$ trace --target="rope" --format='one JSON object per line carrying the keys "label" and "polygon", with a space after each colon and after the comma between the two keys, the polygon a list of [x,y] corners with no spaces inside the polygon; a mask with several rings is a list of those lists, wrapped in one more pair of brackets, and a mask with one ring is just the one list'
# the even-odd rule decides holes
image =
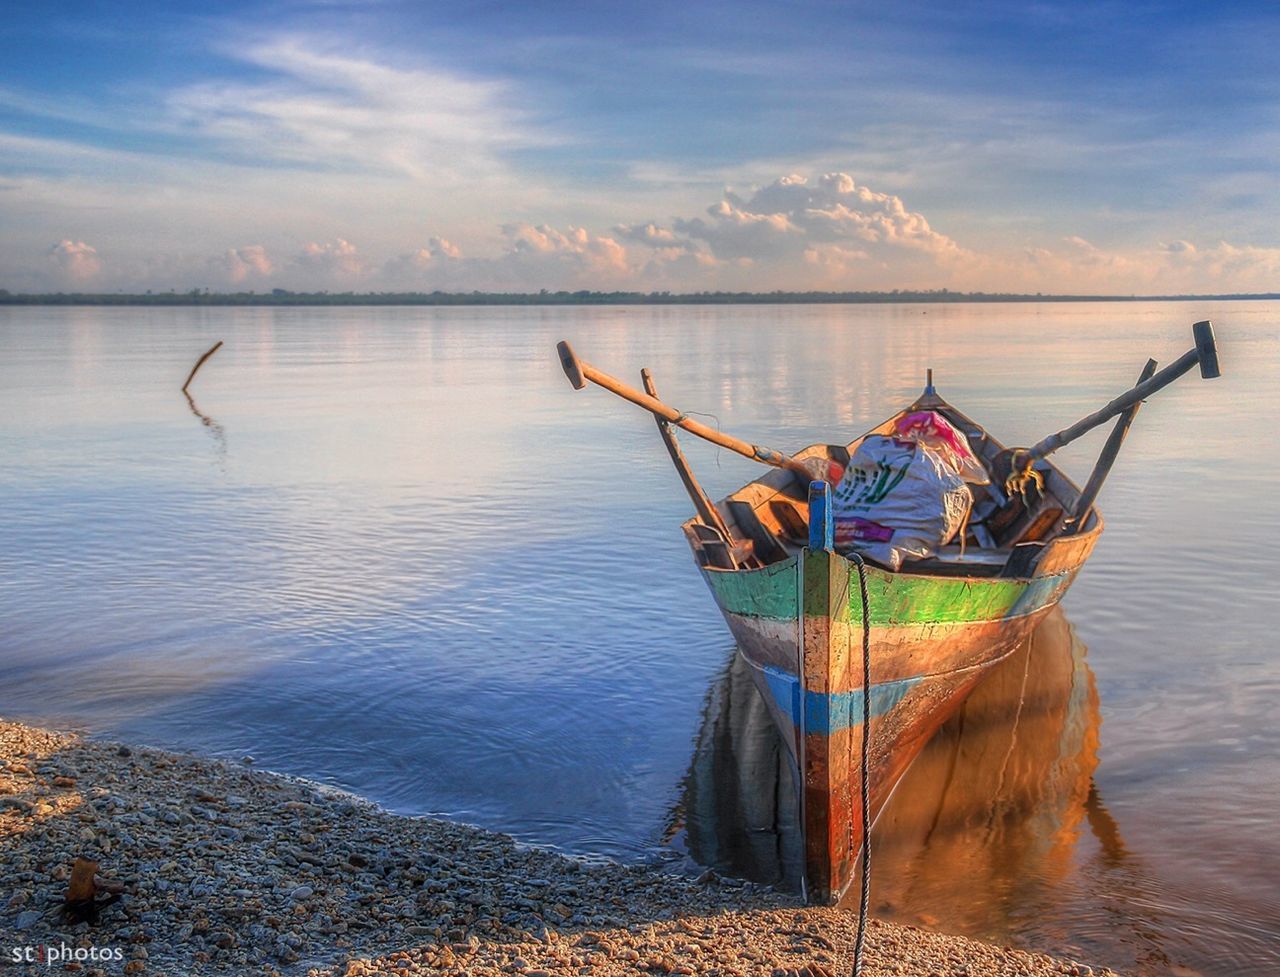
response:
{"label": "rope", "polygon": [[[721,431],[721,422],[717,415],[713,413],[703,412],[689,410],[687,411],[682,411],[678,419],[669,423],[676,423],[680,420],[684,420],[692,416],[708,418],[713,422],[714,426],[717,431]],[[720,465],[721,445],[716,444],[716,454],[715,454],[717,469]]]}
{"label": "rope", "polygon": [[673,424],[679,424],[691,416],[704,417],[712,420],[717,431],[720,431],[720,421],[717,415],[713,413],[704,412],[689,410],[684,411],[680,411],[677,417],[667,422]]}
{"label": "rope", "polygon": [[862,616],[863,668],[863,719],[861,743],[861,768],[860,783],[862,830],[861,861],[861,888],[857,930],[855,939],[852,977],[861,977],[867,913],[869,905],[871,872],[869,790],[869,750],[871,714],[870,636],[869,599],[864,559],[859,555],[852,552],[848,557],[856,566],[858,571]]}

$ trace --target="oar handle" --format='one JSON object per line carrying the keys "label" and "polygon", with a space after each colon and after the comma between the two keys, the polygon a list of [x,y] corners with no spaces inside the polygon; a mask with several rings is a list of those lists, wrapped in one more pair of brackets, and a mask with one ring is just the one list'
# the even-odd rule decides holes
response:
{"label": "oar handle", "polygon": [[1202,378],[1208,379],[1220,376],[1216,345],[1211,323],[1206,320],[1193,324],[1194,347],[1170,365],[1134,387],[1099,410],[1063,430],[1048,436],[1027,451],[1031,460],[1042,458],[1116,416],[1170,384],[1198,364]]}
{"label": "oar handle", "polygon": [[658,399],[632,387],[578,358],[566,340],[556,344],[562,367],[575,389],[583,389],[589,381],[643,408],[683,430],[754,460],[794,472],[808,482],[813,473],[801,462],[783,453],[767,447],[753,444],[726,434],[692,419]]}

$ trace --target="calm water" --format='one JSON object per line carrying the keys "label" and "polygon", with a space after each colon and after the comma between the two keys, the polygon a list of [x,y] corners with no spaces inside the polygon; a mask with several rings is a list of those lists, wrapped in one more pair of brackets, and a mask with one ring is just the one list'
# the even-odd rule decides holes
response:
{"label": "calm water", "polygon": [[[677,528],[690,509],[648,417],[598,390],[572,392],[554,359],[554,341],[569,337],[584,358],[627,379],[647,365],[671,403],[711,414],[728,431],[784,449],[852,437],[914,398],[930,365],[942,393],[1008,443],[1029,443],[1089,412],[1132,383],[1149,354],[1167,363],[1189,347],[1192,321],[1215,320],[1225,376],[1211,383],[1189,376],[1145,406],[1101,500],[1108,530],[1067,601],[1044,660],[1071,665],[1042,710],[1026,705],[1031,664],[1003,686],[1022,703],[988,746],[941,744],[936,757],[991,753],[996,764],[1048,765],[1042,791],[1019,791],[1010,773],[990,791],[1001,803],[937,817],[948,830],[920,830],[926,798],[883,821],[882,910],[948,929],[1040,947],[1075,948],[1096,961],[1157,973],[1262,974],[1279,970],[1280,765],[1277,571],[1280,303],[1161,303],[1079,305],[605,309],[0,309],[0,714],[258,763],[346,787],[404,813],[441,813],[577,853],[639,860],[713,834],[690,796],[730,675],[732,645]],[[756,474],[750,462],[703,445],[686,445],[703,483],[718,497]],[[1104,436],[1098,432],[1059,454],[1062,467],[1082,481]],[[227,343],[195,380],[193,406],[177,390],[195,358],[218,338]],[[1002,747],[1050,740],[1059,729],[1055,749]],[[979,787],[991,764],[966,766]]]}

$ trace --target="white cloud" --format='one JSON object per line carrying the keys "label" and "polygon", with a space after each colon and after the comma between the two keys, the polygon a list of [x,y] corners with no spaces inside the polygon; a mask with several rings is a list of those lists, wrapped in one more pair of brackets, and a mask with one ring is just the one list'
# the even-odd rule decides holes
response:
{"label": "white cloud", "polygon": [[242,285],[256,281],[264,281],[274,272],[274,266],[262,245],[251,245],[235,249],[229,249],[211,262],[215,271],[221,272],[229,285]]}
{"label": "white cloud", "polygon": [[463,259],[461,249],[446,239],[439,237],[431,237],[426,245],[392,259],[385,264],[380,273],[381,287],[400,290],[432,290],[444,287],[453,277],[453,267]]}
{"label": "white cloud", "polygon": [[729,191],[701,217],[673,219],[669,228],[655,223],[618,226],[615,231],[623,240],[652,249],[650,262],[635,264],[640,280],[669,279],[674,271],[692,288],[718,287],[846,290],[945,287],[961,290],[1123,294],[1266,292],[1280,288],[1280,248],[1234,245],[1225,241],[1205,249],[1183,238],[1152,247],[1104,248],[1079,235],[1066,236],[1055,248],[1032,243],[1021,250],[974,251],[932,227],[924,215],[909,208],[901,198],[860,185],[846,173],[833,172],[812,181],[796,174],[780,178],[745,196]]}
{"label": "white cloud", "polygon": [[[183,249],[180,237],[145,254],[109,240],[112,258],[108,267],[94,246],[72,236],[52,248],[18,243],[0,231],[1,287],[34,291],[89,287],[134,290],[283,287],[304,290],[577,290],[880,290],[946,287],[955,290],[1109,294],[1268,292],[1280,289],[1280,247],[1198,241],[1187,232],[1168,234],[1163,241],[1129,246],[1101,245],[1077,233],[985,251],[963,246],[899,197],[863,186],[846,174],[834,172],[816,179],[787,175],[748,192],[729,191],[698,215],[614,225],[602,233],[577,224],[514,222],[499,226],[488,251],[435,236],[413,246],[356,248],[346,218],[325,214],[329,227],[344,228],[343,237],[276,236],[265,243],[231,247],[212,255]],[[84,224],[76,234],[101,242],[96,225]],[[139,211],[150,198],[137,197]]]}
{"label": "white cloud", "polygon": [[1185,241],[1180,241],[1165,249],[1165,274],[1169,290],[1176,290],[1174,283],[1189,271],[1193,280],[1217,284],[1222,287],[1204,290],[1263,292],[1280,290],[1280,247],[1238,246],[1222,241],[1209,248],[1197,248]]}
{"label": "white cloud", "polygon": [[345,239],[338,238],[324,243],[308,242],[293,260],[290,279],[300,286],[321,289],[333,287],[351,287],[363,280],[368,272],[368,265],[355,246]]}
{"label": "white cloud", "polygon": [[[678,261],[686,271],[718,269],[714,276],[724,287],[853,289],[887,286],[884,275],[888,268],[901,277],[896,285],[922,285],[947,282],[958,270],[978,260],[949,237],[934,230],[924,216],[908,209],[900,198],[859,185],[848,174],[834,172],[812,183],[800,174],[782,177],[746,196],[728,191],[700,217],[674,219],[669,229],[655,223],[622,226],[616,230],[627,240],[655,249],[655,257]],[[689,256],[696,256],[696,268],[690,268]]]}
{"label": "white cloud", "polygon": [[1076,235],[1064,238],[1065,248],[1029,247],[1018,256],[990,258],[973,288],[1008,291],[1023,290],[1085,294],[1175,294],[1254,293],[1273,292],[1280,288],[1280,248],[1239,246],[1223,241],[1205,248],[1183,239],[1144,248],[1104,249]]}
{"label": "white cloud", "polygon": [[95,248],[83,241],[74,241],[65,239],[50,248],[47,255],[56,268],[58,279],[65,283],[77,286],[82,286],[96,279],[102,271],[102,263]]}
{"label": "white cloud", "polygon": [[434,259],[459,259],[462,255],[461,249],[446,239],[438,237],[432,237],[429,241],[427,250],[429,255]]}
{"label": "white cloud", "polygon": [[581,227],[570,227],[564,232],[545,224],[536,226],[525,223],[506,224],[502,229],[507,239],[507,250],[498,264],[504,277],[512,281],[541,282],[537,287],[558,288],[570,287],[587,288],[608,288],[626,284],[632,277],[633,271],[626,248],[612,237],[596,235]]}
{"label": "white cloud", "polygon": [[282,161],[312,168],[396,171],[439,188],[503,170],[499,155],[510,148],[550,142],[515,106],[515,95],[505,83],[466,77],[429,66],[397,67],[383,59],[350,55],[343,41],[305,36],[285,36],[227,52],[271,76],[260,83],[212,82],[188,86],[169,95],[166,104],[174,123],[190,133],[261,160]]}
{"label": "white cloud", "polygon": [[677,237],[674,232],[669,229],[658,227],[653,221],[640,225],[619,224],[613,229],[615,234],[622,239],[654,248],[688,250],[690,243]]}
{"label": "white cloud", "polygon": [[[61,123],[63,117],[110,127],[121,138],[106,142],[84,127],[72,138],[33,137],[0,130],[0,273],[7,287],[42,288],[53,278],[42,256],[46,243],[64,236],[89,239],[112,254],[107,277],[115,288],[152,280],[146,269],[161,267],[160,254],[188,256],[177,288],[204,279],[212,287],[257,279],[255,265],[239,269],[233,257],[207,265],[208,254],[237,241],[254,241],[276,257],[273,274],[301,287],[302,269],[288,259],[303,240],[326,241],[337,231],[385,261],[420,244],[404,237],[406,218],[417,223],[426,218],[468,249],[501,243],[499,224],[517,214],[537,213],[546,199],[565,213],[574,206],[513,164],[511,151],[557,141],[520,107],[523,93],[507,82],[442,69],[418,54],[400,56],[313,35],[291,35],[246,43],[228,55],[255,68],[154,94],[153,101],[70,98],[65,112],[54,99],[22,101],[24,111]],[[0,90],[0,105],[14,101],[13,93]]]}

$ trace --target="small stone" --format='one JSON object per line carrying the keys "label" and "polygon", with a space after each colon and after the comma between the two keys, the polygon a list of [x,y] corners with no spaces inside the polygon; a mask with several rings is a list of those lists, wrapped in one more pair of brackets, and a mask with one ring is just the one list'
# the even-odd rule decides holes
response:
{"label": "small stone", "polygon": [[120,745],[116,751],[117,756],[124,758],[128,758],[133,754],[130,748],[124,745]]}
{"label": "small stone", "polygon": [[28,929],[35,925],[42,917],[43,913],[33,910],[28,910],[19,914],[15,922],[15,928],[20,931]]}
{"label": "small stone", "polygon": [[305,885],[301,885],[294,888],[289,894],[289,898],[295,900],[304,900],[309,898],[314,894],[314,890],[311,886]]}

